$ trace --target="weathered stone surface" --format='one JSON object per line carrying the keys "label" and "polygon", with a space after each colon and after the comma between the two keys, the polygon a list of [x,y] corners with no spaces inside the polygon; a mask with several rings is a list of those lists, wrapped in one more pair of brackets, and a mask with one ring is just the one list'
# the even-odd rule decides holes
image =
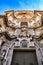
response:
{"label": "weathered stone surface", "polygon": [[12,11],[6,11],[4,15],[0,15],[0,63],[2,60],[2,64],[5,65],[11,65],[11,62],[14,48],[17,49],[22,49],[20,50],[25,49],[23,50],[29,49],[27,50],[31,49],[32,51],[33,47],[36,51],[37,58],[38,62],[39,65],[42,65],[43,61],[43,54],[42,56],[43,52],[43,11],[37,11],[39,10],[31,11],[24,11],[26,10],[20,11],[16,11],[10,10]]}

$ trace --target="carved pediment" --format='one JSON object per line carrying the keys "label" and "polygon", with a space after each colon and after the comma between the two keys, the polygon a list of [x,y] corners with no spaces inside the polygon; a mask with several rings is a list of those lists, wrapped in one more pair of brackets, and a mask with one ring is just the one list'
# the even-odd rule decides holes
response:
{"label": "carved pediment", "polygon": [[34,12],[33,11],[16,11],[14,14],[16,18],[23,18],[21,17],[32,18],[34,14]]}
{"label": "carved pediment", "polygon": [[27,22],[28,23],[28,27],[31,28],[36,28],[41,26],[42,24],[41,19],[42,15],[38,12],[34,14],[34,12],[32,11],[14,11],[16,12],[12,11],[9,11],[5,14],[7,14],[7,19],[8,19],[7,23],[9,27],[20,27],[20,23],[23,22]]}

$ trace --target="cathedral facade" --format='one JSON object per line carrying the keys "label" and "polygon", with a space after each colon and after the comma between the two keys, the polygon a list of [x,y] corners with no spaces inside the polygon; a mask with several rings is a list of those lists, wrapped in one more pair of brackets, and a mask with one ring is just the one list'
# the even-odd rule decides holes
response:
{"label": "cathedral facade", "polygon": [[5,11],[4,15],[0,15],[0,65],[43,65],[43,11],[36,10],[32,11],[28,10],[16,11],[11,10],[9,11]]}

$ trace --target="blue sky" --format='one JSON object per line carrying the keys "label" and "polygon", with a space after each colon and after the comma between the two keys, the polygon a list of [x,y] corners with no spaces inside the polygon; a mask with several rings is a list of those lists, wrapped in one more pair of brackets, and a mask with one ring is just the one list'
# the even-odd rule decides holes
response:
{"label": "blue sky", "polygon": [[10,10],[43,10],[43,0],[0,0],[0,14],[3,14],[5,12],[3,11]]}

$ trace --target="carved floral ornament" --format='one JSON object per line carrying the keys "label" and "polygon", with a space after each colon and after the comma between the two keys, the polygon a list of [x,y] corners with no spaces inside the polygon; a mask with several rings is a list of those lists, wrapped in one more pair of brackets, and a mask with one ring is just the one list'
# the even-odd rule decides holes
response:
{"label": "carved floral ornament", "polygon": [[[10,65],[11,63],[13,52],[14,50],[15,52],[14,48],[15,49],[19,50],[20,48],[20,51],[25,49],[25,52],[27,49],[32,50],[33,49],[34,51],[36,48],[36,52],[35,50],[37,56],[37,58],[39,65],[43,65],[42,62],[43,64],[43,11],[36,11],[38,10],[34,11],[16,11],[10,10],[12,11],[6,11],[4,15],[0,15],[0,65]],[[30,50],[29,53],[30,55]]]}
{"label": "carved floral ornament", "polygon": [[[39,13],[35,13],[35,14],[32,12],[14,12],[16,13],[9,12],[7,15],[8,20],[7,25],[8,23],[8,26],[13,27],[17,26],[15,27],[20,27],[20,22],[28,22],[28,27],[33,28],[35,28],[41,26],[42,22],[41,24],[41,16],[43,16]],[[38,25],[37,26],[37,24],[38,24]]]}
{"label": "carved floral ornament", "polygon": [[[28,29],[33,29],[34,32],[34,35],[35,37],[40,37],[41,35],[43,35],[43,24],[42,24],[42,20],[41,20],[42,14],[40,14],[39,12],[37,12],[34,14],[34,12],[33,11],[7,11],[4,16],[2,15],[2,16],[0,16],[0,33],[7,33],[8,36],[11,38],[14,38],[15,36],[17,36],[16,34],[18,34],[18,36],[21,35],[23,36],[23,35],[25,36],[31,33],[29,33],[27,34],[28,31],[27,31]],[[21,22],[25,23],[26,22],[28,25],[26,25],[24,24],[21,26]],[[21,31],[19,31],[19,33],[17,33],[19,28]],[[22,29],[26,29],[22,31]],[[16,34],[15,34],[16,31]],[[4,20],[4,19],[6,19]],[[8,24],[6,25],[6,24]],[[27,30],[26,30],[27,29]]]}

